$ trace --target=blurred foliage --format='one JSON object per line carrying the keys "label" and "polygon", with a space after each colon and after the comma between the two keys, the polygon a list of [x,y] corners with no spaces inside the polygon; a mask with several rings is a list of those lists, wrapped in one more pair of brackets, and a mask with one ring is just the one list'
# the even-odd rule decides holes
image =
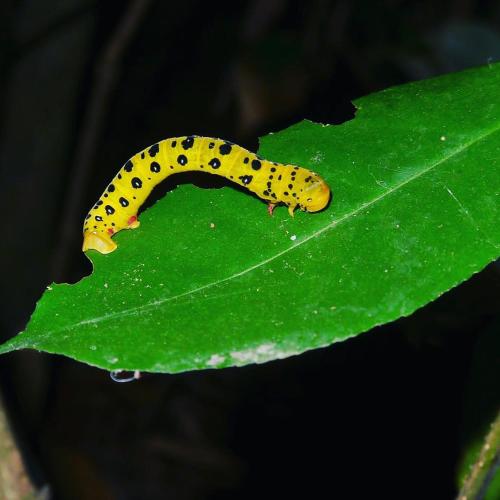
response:
{"label": "blurred foliage", "polygon": [[[462,455],[458,471],[459,484],[463,484],[466,478],[479,458],[487,436],[500,408],[500,365],[497,360],[500,352],[500,323],[496,322],[478,336],[473,355],[464,398],[464,406],[462,426]],[[479,484],[484,484],[482,494],[486,500],[493,500],[500,497],[500,475],[495,472],[495,465],[490,458],[483,466],[483,479]],[[493,455],[497,454],[496,460],[498,461],[500,450],[500,433],[498,428],[496,442],[492,440],[489,444]],[[500,425],[500,419],[497,417],[497,429]],[[491,477],[486,477],[489,470]]]}

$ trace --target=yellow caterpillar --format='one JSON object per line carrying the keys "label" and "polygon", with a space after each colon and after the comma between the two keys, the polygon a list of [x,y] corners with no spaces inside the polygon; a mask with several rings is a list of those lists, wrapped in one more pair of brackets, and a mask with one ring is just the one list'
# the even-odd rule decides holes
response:
{"label": "yellow caterpillar", "polygon": [[118,247],[111,237],[121,229],[133,229],[139,226],[137,212],[155,186],[170,175],[187,171],[201,171],[223,176],[253,192],[268,203],[270,215],[276,203],[283,203],[287,205],[291,217],[298,206],[302,211],[315,212],[324,209],[330,200],[330,188],[320,176],[304,168],[267,161],[241,147],[227,141],[194,135],[163,140],[138,153],[125,163],[85,219],[83,230],[83,251],[93,249],[105,254],[112,252]]}

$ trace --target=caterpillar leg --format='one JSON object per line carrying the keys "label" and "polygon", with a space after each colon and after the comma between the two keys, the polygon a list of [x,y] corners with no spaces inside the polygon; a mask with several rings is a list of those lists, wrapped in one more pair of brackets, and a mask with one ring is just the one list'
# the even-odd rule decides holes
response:
{"label": "caterpillar leg", "polygon": [[94,232],[85,233],[82,249],[84,252],[88,250],[96,250],[102,254],[106,254],[110,253],[116,249],[117,247],[116,243],[112,240],[110,236],[103,234],[101,235]]}
{"label": "caterpillar leg", "polygon": [[269,215],[271,216],[273,215],[273,211],[276,206],[276,204],[270,203],[269,203],[267,208],[268,210]]}
{"label": "caterpillar leg", "polygon": [[131,216],[128,221],[127,224],[128,228],[131,229],[135,229],[139,227],[140,226],[140,222],[137,218],[137,216]]}
{"label": "caterpillar leg", "polygon": [[296,208],[296,205],[290,205],[292,204],[288,205],[288,211],[291,217],[294,217],[294,212]]}

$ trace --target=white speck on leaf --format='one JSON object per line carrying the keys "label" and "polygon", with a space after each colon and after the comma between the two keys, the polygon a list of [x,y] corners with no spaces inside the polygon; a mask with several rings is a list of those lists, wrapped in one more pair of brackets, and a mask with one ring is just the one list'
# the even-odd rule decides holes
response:
{"label": "white speck on leaf", "polygon": [[267,361],[274,358],[286,357],[286,353],[281,353],[275,349],[275,343],[266,343],[258,346],[256,348],[239,351],[235,351],[230,353],[233,360],[240,363],[258,363]]}
{"label": "white speck on leaf", "polygon": [[298,238],[297,237],[296,235],[292,235],[291,237],[290,235],[290,240],[294,241]]}
{"label": "white speck on leaf", "polygon": [[267,344],[263,344],[258,347],[256,351],[257,353],[262,354],[272,352],[274,349],[275,345],[274,343],[271,343]]}
{"label": "white speck on leaf", "polygon": [[317,164],[323,161],[324,159],[324,153],[318,151],[311,157],[310,162],[316,164]]}
{"label": "white speck on leaf", "polygon": [[225,358],[225,356],[217,355],[219,354],[213,354],[207,362],[207,366],[215,366],[219,365],[224,362]]}

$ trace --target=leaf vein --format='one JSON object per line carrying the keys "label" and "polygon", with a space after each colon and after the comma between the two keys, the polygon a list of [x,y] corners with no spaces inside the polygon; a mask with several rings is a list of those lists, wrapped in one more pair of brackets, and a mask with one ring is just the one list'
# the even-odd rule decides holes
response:
{"label": "leaf vein", "polygon": [[[391,187],[372,199],[360,205],[355,209],[332,221],[320,229],[283,250],[241,271],[221,279],[178,294],[174,296],[157,299],[151,302],[120,311],[81,321],[47,333],[54,333],[68,330],[89,324],[93,324],[137,314],[146,310],[155,308],[163,304],[185,297],[238,278],[266,265],[299,247],[333,228],[357,215],[393,193],[426,174],[445,162],[458,155],[470,147],[500,130],[500,125],[477,136],[473,139],[461,145],[439,160],[432,163],[426,167],[397,184]],[[469,213],[462,207],[467,214]]]}

